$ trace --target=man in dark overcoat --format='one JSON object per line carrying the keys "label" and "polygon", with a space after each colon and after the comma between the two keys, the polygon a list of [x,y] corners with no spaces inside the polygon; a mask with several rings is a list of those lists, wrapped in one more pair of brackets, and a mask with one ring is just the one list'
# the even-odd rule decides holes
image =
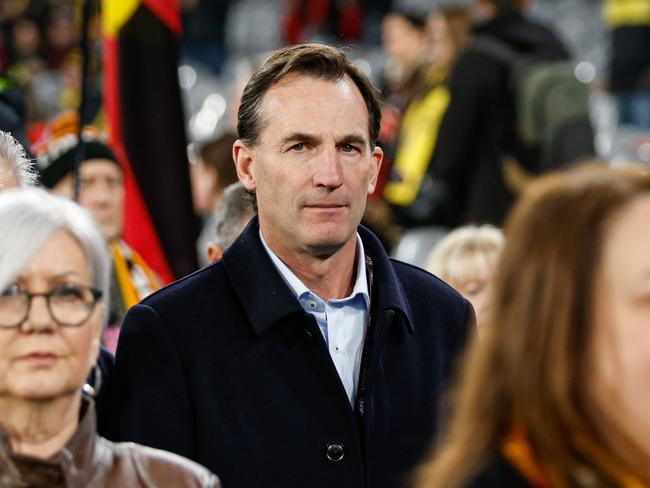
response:
{"label": "man in dark overcoat", "polygon": [[359,225],[369,193],[373,192],[383,155],[376,144],[381,111],[374,86],[340,49],[313,44],[286,48],[274,53],[251,79],[244,91],[238,115],[239,137],[232,150],[240,181],[256,200],[258,214],[219,261],[159,291],[131,309],[123,324],[111,389],[110,436],[173,451],[201,463],[219,475],[225,487],[340,488],[377,488],[402,486],[438,431],[438,405],[473,322],[473,311],[467,301],[435,277],[415,267],[390,260],[375,236]]}

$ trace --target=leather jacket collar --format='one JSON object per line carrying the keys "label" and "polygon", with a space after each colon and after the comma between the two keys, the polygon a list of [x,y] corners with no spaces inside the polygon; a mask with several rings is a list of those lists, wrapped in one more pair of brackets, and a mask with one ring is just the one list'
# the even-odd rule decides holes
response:
{"label": "leather jacket collar", "polygon": [[97,448],[96,420],[93,399],[83,396],[79,424],[75,432],[65,447],[46,460],[20,455],[12,455],[12,460],[20,475],[20,481],[24,484],[17,484],[16,486],[40,487],[42,486],[55,487],[59,486],[76,487],[92,486],[92,480],[102,476],[110,464],[99,459],[103,456],[110,456],[110,452]]}

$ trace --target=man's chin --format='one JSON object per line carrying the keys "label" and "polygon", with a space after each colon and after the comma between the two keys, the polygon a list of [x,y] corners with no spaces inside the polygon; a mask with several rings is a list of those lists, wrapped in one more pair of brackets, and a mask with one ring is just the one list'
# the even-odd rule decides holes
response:
{"label": "man's chin", "polygon": [[116,241],[120,239],[121,237],[121,232],[115,229],[114,225],[109,227],[104,226],[100,226],[100,229],[105,238],[108,242]]}
{"label": "man's chin", "polygon": [[340,243],[317,243],[319,244],[308,245],[307,247],[310,255],[324,259],[326,259],[337,253],[344,245]]}
{"label": "man's chin", "polygon": [[311,241],[306,243],[305,247],[307,248],[312,256],[327,258],[344,248],[349,241],[354,238],[354,234],[350,236],[324,236],[320,238],[316,238]]}

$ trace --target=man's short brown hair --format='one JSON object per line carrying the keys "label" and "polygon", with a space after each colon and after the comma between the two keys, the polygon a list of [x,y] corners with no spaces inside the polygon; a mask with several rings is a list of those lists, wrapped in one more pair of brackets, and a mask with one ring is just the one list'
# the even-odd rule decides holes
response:
{"label": "man's short brown hair", "polygon": [[494,6],[498,15],[500,15],[512,12],[522,12],[524,9],[527,3],[525,0],[489,0]]}
{"label": "man's short brown hair", "polygon": [[237,129],[239,136],[246,144],[253,146],[257,144],[264,126],[261,108],[262,99],[268,90],[289,74],[298,74],[333,81],[342,80],[347,74],[359,90],[368,108],[370,144],[374,145],[378,137],[381,115],[378,91],[366,76],[343,51],[337,48],[321,44],[304,44],[284,48],[273,53],[257,72],[251,77],[244,90],[239,108]]}

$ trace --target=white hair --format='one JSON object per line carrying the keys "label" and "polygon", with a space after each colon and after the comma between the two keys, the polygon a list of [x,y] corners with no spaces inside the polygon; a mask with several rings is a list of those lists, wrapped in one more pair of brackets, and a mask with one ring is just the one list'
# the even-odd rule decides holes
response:
{"label": "white hair", "polygon": [[10,133],[0,130],[0,162],[3,161],[10,166],[13,171],[19,186],[24,187],[36,185],[37,179],[37,174],[23,147]]}
{"label": "white hair", "polygon": [[505,240],[501,230],[491,225],[480,225],[482,226],[470,225],[459,227],[449,233],[434,246],[427,259],[426,269],[453,286],[458,286],[478,278],[482,272],[493,269],[499,254],[504,245]]}
{"label": "white hair", "polygon": [[103,299],[108,309],[110,269],[110,262],[106,242],[89,212],[71,200],[60,197],[38,188],[20,188],[0,192],[0,251],[0,290],[5,289],[19,276],[24,267],[54,233],[59,230],[64,230],[77,240],[83,249],[92,271],[93,285],[102,292]]}

